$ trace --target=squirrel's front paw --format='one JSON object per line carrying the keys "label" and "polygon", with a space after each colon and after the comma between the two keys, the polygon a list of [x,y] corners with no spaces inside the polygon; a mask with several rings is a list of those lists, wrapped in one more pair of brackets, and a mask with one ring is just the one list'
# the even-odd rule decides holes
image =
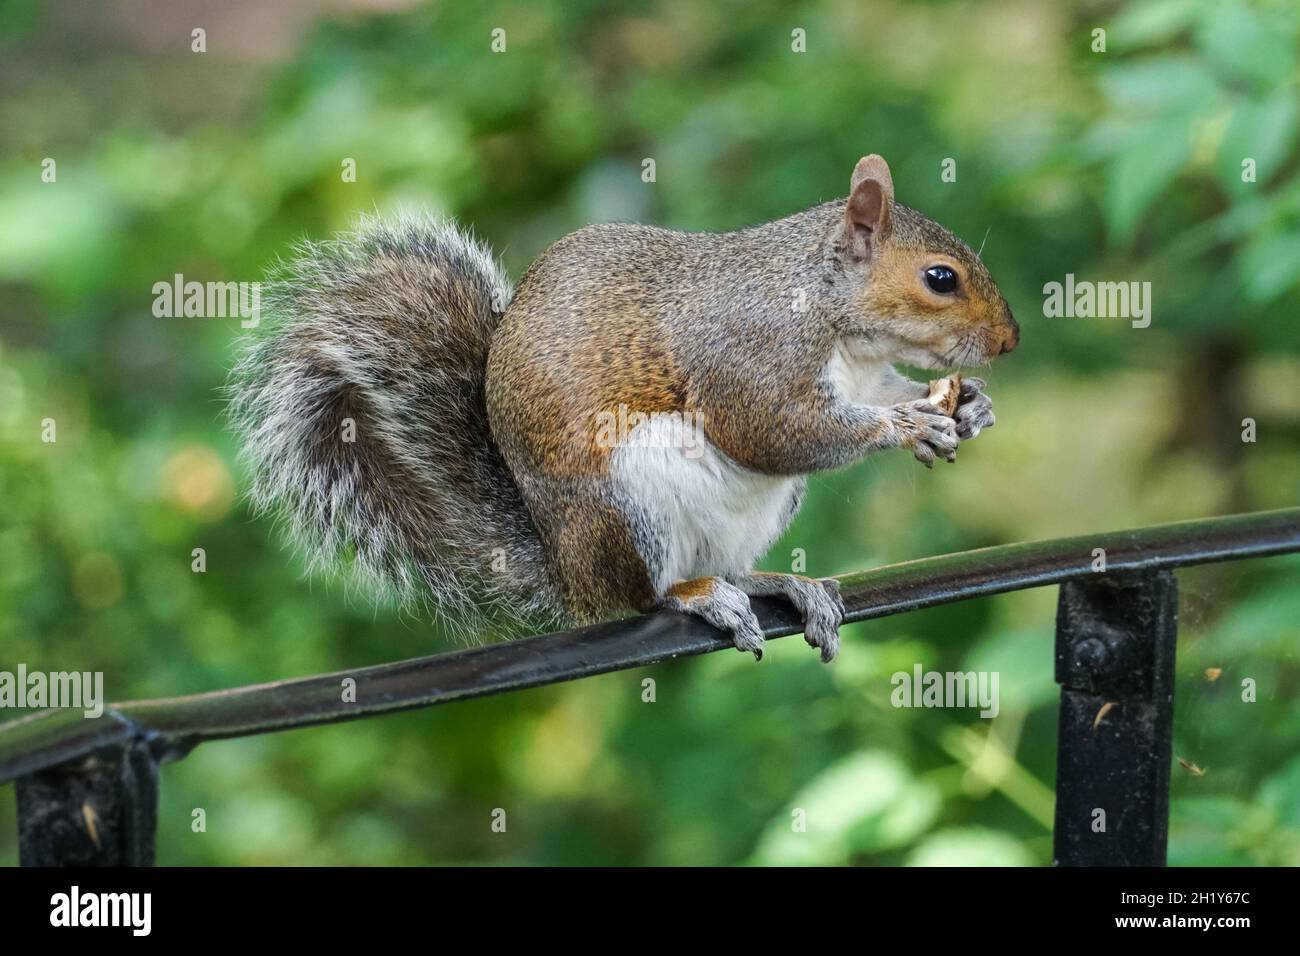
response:
{"label": "squirrel's front paw", "polygon": [[957,424],[956,431],[959,441],[966,441],[977,437],[983,428],[991,427],[996,423],[991,400],[983,391],[986,384],[981,378],[963,378],[957,408],[953,416]]}
{"label": "squirrel's front paw", "polygon": [[950,462],[954,461],[959,440],[956,420],[945,415],[926,399],[893,406],[893,424],[898,433],[900,447],[911,449],[917,459],[930,468],[937,457]]}
{"label": "squirrel's front paw", "polygon": [[738,651],[753,653],[757,661],[763,657],[764,638],[761,626],[750,605],[749,596],[736,586],[716,577],[680,582],[669,589],[659,602],[659,606],[698,616],[729,635]]}

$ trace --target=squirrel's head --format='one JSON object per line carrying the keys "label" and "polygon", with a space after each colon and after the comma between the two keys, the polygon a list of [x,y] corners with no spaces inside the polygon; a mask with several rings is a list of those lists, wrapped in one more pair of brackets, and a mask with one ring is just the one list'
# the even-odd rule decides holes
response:
{"label": "squirrel's head", "polygon": [[977,254],[954,234],[919,213],[895,201],[891,172],[883,158],[874,154],[862,158],[855,167],[835,247],[851,306],[846,333],[860,337],[863,348],[884,358],[926,368],[982,365],[1016,347],[1020,332],[1007,303]]}

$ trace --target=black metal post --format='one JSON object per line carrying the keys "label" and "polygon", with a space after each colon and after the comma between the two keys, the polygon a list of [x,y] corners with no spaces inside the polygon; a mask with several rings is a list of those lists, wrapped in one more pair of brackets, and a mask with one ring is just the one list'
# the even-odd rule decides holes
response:
{"label": "black metal post", "polygon": [[24,866],[151,866],[154,858],[159,769],[147,746],[137,741],[122,747],[106,750],[20,778],[16,784],[20,863]]}
{"label": "black metal post", "polygon": [[1062,584],[1059,600],[1056,639],[1056,681],[1061,685],[1054,846],[1056,865],[1164,866],[1166,859],[1170,776],[1172,753],[1173,678],[1177,627],[1177,580],[1170,571],[1148,573],[1103,574]]}

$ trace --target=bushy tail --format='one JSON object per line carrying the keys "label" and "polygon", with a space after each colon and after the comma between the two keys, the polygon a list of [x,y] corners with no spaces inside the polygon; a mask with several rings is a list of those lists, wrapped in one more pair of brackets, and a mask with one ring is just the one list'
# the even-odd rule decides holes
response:
{"label": "bushy tail", "polygon": [[483,618],[555,618],[558,605],[530,514],[489,433],[483,386],[490,338],[512,292],[492,254],[450,223],[406,217],[393,222],[364,218],[354,231],[329,242],[304,244],[273,276],[263,297],[269,315],[234,370],[230,390],[232,419],[241,438],[255,508],[281,516],[316,566],[349,564],[365,578],[365,585],[391,593],[403,602],[430,603],[454,623]]}

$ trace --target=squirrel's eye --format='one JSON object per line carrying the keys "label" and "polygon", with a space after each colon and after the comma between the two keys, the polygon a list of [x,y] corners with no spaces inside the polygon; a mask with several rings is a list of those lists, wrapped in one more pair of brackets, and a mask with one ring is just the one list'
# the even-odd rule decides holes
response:
{"label": "squirrel's eye", "polygon": [[943,294],[951,293],[956,289],[958,280],[954,271],[947,266],[937,265],[927,268],[924,272],[925,280],[928,287],[936,293]]}

